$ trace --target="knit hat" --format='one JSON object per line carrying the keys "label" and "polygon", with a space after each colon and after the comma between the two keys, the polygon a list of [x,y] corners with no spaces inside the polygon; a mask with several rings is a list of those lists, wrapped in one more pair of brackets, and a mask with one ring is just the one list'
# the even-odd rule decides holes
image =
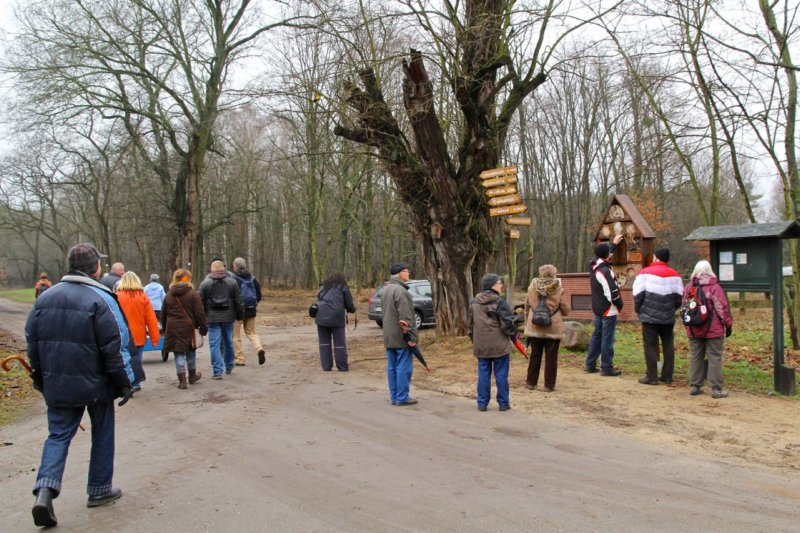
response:
{"label": "knit hat", "polygon": [[152,282],[158,282],[160,278],[158,274],[154,273],[152,275],[151,273],[150,280]]}
{"label": "knit hat", "polygon": [[407,264],[403,263],[396,263],[392,265],[391,265],[389,270],[391,275],[395,275],[409,268]]}
{"label": "knit hat", "polygon": [[72,247],[68,253],[68,264],[69,270],[77,270],[88,273],[88,269],[92,269],[92,273],[101,257],[108,257],[99,253],[93,244],[89,243],[82,243]]}
{"label": "knit hat", "polygon": [[669,262],[670,257],[670,253],[669,249],[665,248],[660,248],[656,250],[655,250],[654,254],[657,259],[663,262]]}
{"label": "knit hat", "polygon": [[482,290],[490,290],[497,282],[501,281],[501,277],[497,274],[493,273],[488,273],[483,276],[481,282]]}
{"label": "knit hat", "polygon": [[595,249],[595,256],[599,258],[605,259],[609,257],[610,249],[608,243],[600,243]]}

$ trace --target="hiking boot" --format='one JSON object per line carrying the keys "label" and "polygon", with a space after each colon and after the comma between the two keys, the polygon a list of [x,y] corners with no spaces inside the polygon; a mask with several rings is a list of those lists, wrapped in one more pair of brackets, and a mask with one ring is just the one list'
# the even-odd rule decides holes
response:
{"label": "hiking boot", "polygon": [[584,367],[584,372],[587,373],[596,373],[598,372],[598,368],[594,367]]}
{"label": "hiking boot", "polygon": [[659,381],[667,385],[671,385],[674,379],[661,377],[660,376]]}
{"label": "hiking boot", "polygon": [[478,410],[484,412],[482,411],[487,411],[487,406],[483,405],[479,405],[478,408]]}
{"label": "hiking boot", "polygon": [[186,373],[178,373],[177,376],[179,381],[178,388],[181,389],[187,389],[187,382]]}
{"label": "hiking boot", "polygon": [[699,395],[702,393],[702,388],[698,386],[691,386],[690,389],[690,395],[694,396]]}
{"label": "hiking boot", "polygon": [[265,351],[264,349],[260,349],[258,352],[258,359],[259,365],[263,365],[265,362]]}
{"label": "hiking boot", "polygon": [[646,376],[642,377],[637,381],[641,384],[648,385],[658,385],[660,381],[656,380],[651,380]]}
{"label": "hiking boot", "polygon": [[87,503],[87,507],[94,507],[101,506],[116,500],[120,498],[122,494],[121,489],[117,488],[112,488],[110,491],[104,494],[95,496],[89,496]]}
{"label": "hiking boot", "polygon": [[201,379],[202,375],[203,374],[195,369],[189,369],[188,379],[188,383],[191,385],[195,384],[195,383]]}
{"label": "hiking boot", "polygon": [[728,396],[728,392],[726,390],[722,389],[715,389],[713,390],[712,391],[712,398],[717,399],[724,398]]}
{"label": "hiking boot", "polygon": [[608,370],[601,370],[600,372],[601,376],[613,377],[614,376],[619,376],[622,374],[622,370],[617,367],[614,367]]}
{"label": "hiking boot", "polygon": [[526,388],[529,390],[536,390],[539,388],[537,387],[539,386],[535,385],[526,384]]}
{"label": "hiking boot", "polygon": [[554,390],[554,388],[547,387],[543,387],[541,390],[544,392],[553,392]]}
{"label": "hiking boot", "polygon": [[35,503],[32,509],[32,514],[35,526],[44,527],[53,527],[57,525],[57,520],[54,511],[52,501],[54,497],[54,490],[46,487],[41,487],[38,492]]}
{"label": "hiking boot", "polygon": [[510,405],[503,405],[499,406],[499,411],[506,411],[510,410]]}

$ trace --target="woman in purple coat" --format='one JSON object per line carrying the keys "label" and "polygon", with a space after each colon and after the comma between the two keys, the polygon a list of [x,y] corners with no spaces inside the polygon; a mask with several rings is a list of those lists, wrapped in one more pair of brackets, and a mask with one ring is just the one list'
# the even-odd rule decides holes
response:
{"label": "woman in purple coat", "polygon": [[723,387],[722,368],[722,358],[725,338],[731,335],[733,322],[727,299],[708,261],[702,260],[696,264],[689,283],[684,287],[683,300],[686,301],[692,288],[696,285],[702,291],[709,310],[709,316],[706,322],[699,326],[685,326],[689,343],[691,355],[690,376],[691,395],[701,394],[706,372],[704,360],[708,359],[707,379],[712,388],[712,398],[723,398],[729,395]]}

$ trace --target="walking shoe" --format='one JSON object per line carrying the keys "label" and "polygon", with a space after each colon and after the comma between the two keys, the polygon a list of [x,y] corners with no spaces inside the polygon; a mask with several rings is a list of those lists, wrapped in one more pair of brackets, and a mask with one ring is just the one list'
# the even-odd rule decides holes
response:
{"label": "walking shoe", "polygon": [[57,525],[57,521],[52,502],[54,495],[54,490],[46,487],[41,487],[38,492],[35,503],[32,509],[32,514],[35,526],[44,527],[53,527]]}
{"label": "walking shoe", "polygon": [[544,392],[553,392],[554,390],[554,388],[547,387],[543,387],[541,390]]}
{"label": "walking shoe", "polygon": [[233,368],[227,368],[225,371],[226,374],[231,374],[233,370]]}
{"label": "walking shoe", "polygon": [[483,405],[480,405],[476,408],[480,411],[487,411],[487,406]]}
{"label": "walking shoe", "polygon": [[223,378],[224,377],[220,374],[214,374],[216,375],[212,375],[211,379],[216,380],[222,380]]}
{"label": "walking shoe", "polygon": [[112,488],[110,491],[104,494],[96,496],[89,496],[87,503],[87,507],[94,507],[101,506],[116,500],[120,498],[122,494],[121,489],[117,488]]}
{"label": "walking shoe", "polygon": [[243,362],[237,362],[236,361],[235,366],[245,366],[247,365]]}
{"label": "walking shoe", "polygon": [[622,374],[622,370],[617,367],[615,367],[608,370],[601,370],[600,372],[601,376],[611,376],[611,377],[615,376],[619,376]]}
{"label": "walking shoe", "polygon": [[698,395],[702,393],[702,388],[697,386],[691,386],[690,389],[690,395],[694,396]]}
{"label": "walking shoe", "polygon": [[526,384],[526,388],[529,390],[536,390],[539,388],[537,387],[539,386],[535,385]]}
{"label": "walking shoe", "polygon": [[661,377],[660,376],[659,381],[667,385],[671,385],[673,381],[671,378],[667,379],[663,377]]}
{"label": "walking shoe", "polygon": [[717,399],[724,398],[728,396],[728,392],[726,390],[722,389],[715,389],[713,390],[712,391],[712,398]]}
{"label": "walking shoe", "polygon": [[651,380],[646,376],[642,377],[637,381],[641,384],[650,385],[658,385],[660,381],[656,380]]}
{"label": "walking shoe", "polygon": [[137,392],[141,391],[141,385],[139,384],[137,384],[132,386],[132,390],[133,392]]}
{"label": "walking shoe", "polygon": [[594,367],[584,367],[584,372],[589,373],[596,373],[598,372],[598,368]]}
{"label": "walking shoe", "polygon": [[418,403],[418,400],[410,397],[404,402],[399,402],[395,405],[400,406],[404,406],[413,405]]}
{"label": "walking shoe", "polygon": [[507,411],[510,409],[510,405],[503,405],[499,406],[499,411]]}
{"label": "walking shoe", "polygon": [[265,350],[261,349],[258,352],[258,359],[259,365],[263,365],[265,362]]}

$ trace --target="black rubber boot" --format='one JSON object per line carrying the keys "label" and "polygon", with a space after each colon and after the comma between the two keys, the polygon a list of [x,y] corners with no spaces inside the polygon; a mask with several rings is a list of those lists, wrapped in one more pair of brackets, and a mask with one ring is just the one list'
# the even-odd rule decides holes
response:
{"label": "black rubber boot", "polygon": [[57,520],[55,515],[52,501],[55,496],[55,490],[44,487],[39,489],[32,511],[33,518],[35,526],[46,527],[53,527],[57,525]]}

